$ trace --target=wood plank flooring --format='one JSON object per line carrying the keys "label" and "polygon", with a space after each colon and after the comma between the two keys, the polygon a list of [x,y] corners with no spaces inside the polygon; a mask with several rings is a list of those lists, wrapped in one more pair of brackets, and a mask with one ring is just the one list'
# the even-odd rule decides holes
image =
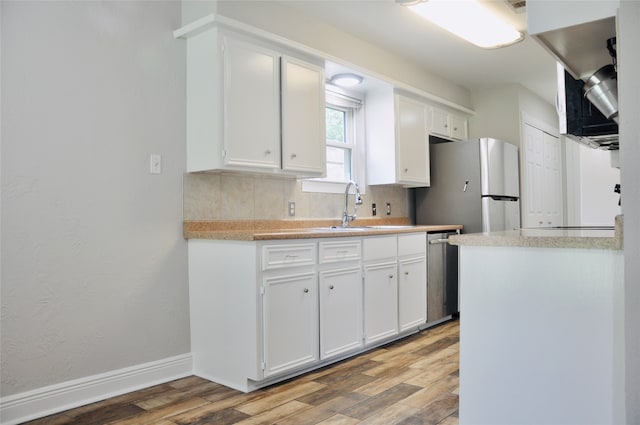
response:
{"label": "wood plank flooring", "polygon": [[169,425],[239,424],[244,425],[272,424],[287,425],[354,425],[358,424],[405,425],[433,424],[458,425],[458,384],[459,322],[455,320],[336,364],[272,386],[247,394],[192,376],[102,401],[29,422],[29,425],[95,424],[124,425],[140,425],[144,424]]}

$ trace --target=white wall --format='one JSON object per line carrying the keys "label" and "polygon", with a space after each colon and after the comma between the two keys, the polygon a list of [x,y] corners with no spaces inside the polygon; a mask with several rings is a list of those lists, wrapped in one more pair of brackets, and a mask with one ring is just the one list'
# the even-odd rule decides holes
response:
{"label": "white wall", "polygon": [[537,95],[519,84],[506,84],[502,86],[472,91],[473,108],[475,113],[469,120],[469,133],[471,138],[482,137],[493,137],[509,141],[517,146],[521,146],[521,127],[523,114],[543,126],[543,130],[558,128],[558,119],[553,106]]}
{"label": "white wall", "polygon": [[[614,217],[622,213],[618,203],[620,196],[613,192],[614,185],[620,183],[620,170],[611,167],[609,152],[592,148],[579,144],[579,173],[578,186],[580,201],[580,219],[578,224],[586,226],[593,225],[601,225],[614,226]],[[570,140],[566,143],[575,143]]]}
{"label": "white wall", "polygon": [[[180,2],[21,2],[1,1],[2,58],[2,277],[1,371],[2,397],[61,382],[190,352],[189,336],[186,243],[182,237],[181,186],[185,163],[185,45],[172,37],[172,30],[181,26]],[[159,175],[149,175],[149,154],[162,154],[163,173]]]}
{"label": "white wall", "polygon": [[640,2],[632,1],[621,1],[618,13],[618,49],[619,65],[618,70],[620,125],[620,153],[623,196],[622,210],[624,214],[625,286],[624,297],[625,319],[625,340],[626,367],[624,372],[626,377],[626,419],[629,424],[640,424],[640,308],[640,261],[640,177],[640,94],[640,51],[637,44],[640,39]]}

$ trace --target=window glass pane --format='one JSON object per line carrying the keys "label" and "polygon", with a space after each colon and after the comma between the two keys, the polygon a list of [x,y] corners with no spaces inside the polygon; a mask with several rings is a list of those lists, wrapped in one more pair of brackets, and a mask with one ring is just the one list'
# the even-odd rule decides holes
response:
{"label": "window glass pane", "polygon": [[347,181],[351,179],[351,150],[337,147],[327,146],[326,156],[327,160],[327,180],[336,181]]}
{"label": "window glass pane", "polygon": [[344,143],[346,142],[345,131],[345,112],[335,109],[327,107],[326,110],[326,136],[327,140]]}

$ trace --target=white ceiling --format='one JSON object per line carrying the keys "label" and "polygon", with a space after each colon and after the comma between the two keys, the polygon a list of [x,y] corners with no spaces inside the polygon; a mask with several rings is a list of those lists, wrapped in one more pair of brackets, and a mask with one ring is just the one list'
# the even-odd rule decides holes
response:
{"label": "white ceiling", "polygon": [[[519,83],[555,105],[555,77],[556,69],[555,60],[537,42],[527,35],[524,41],[508,47],[488,50],[476,47],[450,34],[416,15],[407,8],[398,4],[393,0],[282,0],[287,4],[328,24],[387,49],[416,63],[425,69],[469,89],[489,88],[508,83]],[[493,8],[499,11],[522,31],[526,31],[526,12],[516,13],[502,0],[484,0]]]}

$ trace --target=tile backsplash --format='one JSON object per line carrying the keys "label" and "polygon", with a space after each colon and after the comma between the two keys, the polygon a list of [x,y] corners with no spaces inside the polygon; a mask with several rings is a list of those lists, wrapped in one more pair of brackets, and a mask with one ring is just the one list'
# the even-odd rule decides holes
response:
{"label": "tile backsplash", "polygon": [[[183,204],[185,220],[219,220],[296,219],[340,219],[344,208],[344,194],[335,194],[302,192],[300,181],[259,175],[185,173],[183,180]],[[391,217],[408,217],[409,211],[408,190],[402,187],[386,186],[367,186],[363,198],[363,205],[358,206],[358,217],[372,217],[372,203],[376,203],[379,218],[386,217],[386,203],[391,203]],[[296,202],[296,217],[288,217],[288,201]],[[353,207],[353,197],[349,197],[350,212]]]}

